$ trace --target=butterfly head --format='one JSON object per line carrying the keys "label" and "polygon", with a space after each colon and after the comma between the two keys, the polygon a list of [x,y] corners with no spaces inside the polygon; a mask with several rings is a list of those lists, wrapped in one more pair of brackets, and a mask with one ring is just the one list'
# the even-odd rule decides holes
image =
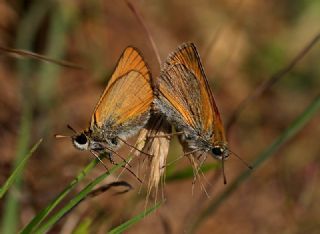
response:
{"label": "butterfly head", "polygon": [[87,150],[98,152],[104,152],[106,147],[105,146],[103,142],[98,141],[94,140],[90,131],[90,130],[88,131],[84,131],[75,135],[71,137],[72,139],[73,144],[75,147],[76,148],[82,151]]}
{"label": "butterfly head", "polygon": [[227,144],[223,143],[218,143],[214,144],[212,148],[211,147],[210,151],[213,157],[220,160],[224,160],[228,158],[230,153],[229,149],[228,148]]}
{"label": "butterfly head", "polygon": [[82,151],[87,150],[91,150],[98,151],[102,149],[104,149],[103,148],[102,144],[93,140],[91,136],[92,134],[93,133],[89,130],[87,130],[80,132],[80,133],[76,131],[69,125],[67,125],[68,127],[74,134],[70,136],[66,135],[62,135],[58,134],[55,135],[56,138],[71,138],[72,142],[75,147],[76,148]]}
{"label": "butterfly head", "polygon": [[106,149],[114,149],[118,147],[120,143],[117,138],[118,137],[106,137],[98,130],[94,130],[89,129],[71,136],[72,142],[75,147],[80,150],[87,150],[94,151],[100,153],[105,152]]}

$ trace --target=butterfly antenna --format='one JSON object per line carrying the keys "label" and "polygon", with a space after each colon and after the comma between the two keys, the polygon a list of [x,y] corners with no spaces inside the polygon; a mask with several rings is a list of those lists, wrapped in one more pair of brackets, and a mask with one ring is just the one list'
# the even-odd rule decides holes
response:
{"label": "butterfly antenna", "polygon": [[230,149],[230,152],[240,160],[248,169],[252,170],[253,168],[253,166],[252,166],[238,155],[232,151]]}
{"label": "butterfly antenna", "polygon": [[69,136],[65,135],[55,134],[54,137],[58,139],[59,138],[68,138],[72,136]]}
{"label": "butterfly antenna", "polygon": [[[73,136],[65,135],[55,134],[54,137],[58,139],[59,138],[69,138]],[[73,133],[77,134],[77,132],[73,129],[75,128],[72,128],[68,123],[67,128],[70,129]]]}
{"label": "butterfly antenna", "polygon": [[67,128],[69,129],[76,134],[77,134],[77,130],[76,132],[74,128],[72,128],[68,123]]}
{"label": "butterfly antenna", "polygon": [[223,154],[221,163],[222,169],[223,180],[224,184],[227,184],[226,174],[225,173],[224,158],[225,158]]}
{"label": "butterfly antenna", "polygon": [[99,155],[97,155],[94,151],[90,150],[91,154],[92,152],[92,155],[96,156],[94,157],[97,158],[100,163],[104,166],[107,171],[108,174],[110,174],[110,172],[106,165],[105,164],[100,158]]}

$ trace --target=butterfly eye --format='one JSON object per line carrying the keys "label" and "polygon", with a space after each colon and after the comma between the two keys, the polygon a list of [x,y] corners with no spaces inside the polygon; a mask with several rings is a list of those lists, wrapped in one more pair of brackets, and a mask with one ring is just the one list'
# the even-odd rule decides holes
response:
{"label": "butterfly eye", "polygon": [[82,145],[87,143],[87,138],[83,133],[79,135],[75,138],[75,140],[78,144]]}
{"label": "butterfly eye", "polygon": [[212,151],[213,154],[217,156],[221,156],[223,153],[223,149],[221,147],[217,146],[215,147],[213,147],[211,151]]}
{"label": "butterfly eye", "polygon": [[113,145],[117,145],[118,143],[117,139],[116,138],[112,138],[111,141],[111,142]]}
{"label": "butterfly eye", "polygon": [[75,147],[81,150],[87,150],[88,148],[89,143],[88,142],[87,136],[83,133],[81,133],[81,134],[74,137],[73,139],[73,143]]}

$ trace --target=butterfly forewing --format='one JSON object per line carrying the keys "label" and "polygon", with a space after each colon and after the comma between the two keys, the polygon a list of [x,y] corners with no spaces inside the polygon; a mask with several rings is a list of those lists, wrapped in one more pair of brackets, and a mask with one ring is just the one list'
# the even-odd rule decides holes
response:
{"label": "butterfly forewing", "polygon": [[171,117],[174,122],[182,123],[186,128],[190,127],[202,133],[213,133],[214,141],[224,141],[225,139],[224,132],[220,116],[202,66],[200,58],[196,48],[193,43],[184,43],[174,52],[170,54],[163,68],[159,79],[158,90],[159,92],[160,106],[165,107],[167,112],[173,111],[174,113]]}
{"label": "butterfly forewing", "polygon": [[150,81],[151,77],[147,66],[139,52],[134,47],[128,47],[124,52],[120,59],[114,72],[96,107],[91,122],[99,127],[101,127],[107,123],[111,129],[115,131],[119,128],[124,127],[130,127],[130,124],[141,122],[141,126],[145,122],[149,114],[150,107],[153,99],[153,94]]}
{"label": "butterfly forewing", "polygon": [[112,86],[115,81],[124,75],[130,72],[131,71],[136,71],[140,73],[144,78],[146,80],[150,83],[151,78],[149,70],[142,56],[135,47],[127,47],[120,58],[117,65],[115,70],[108,84],[104,93],[107,91],[110,86]]}
{"label": "butterfly forewing", "polygon": [[163,103],[161,105],[167,110],[165,114],[175,122],[179,123],[183,123],[188,126],[195,128],[199,127],[200,120],[196,119],[200,110],[199,106],[195,105],[195,103],[191,101],[190,94],[198,98],[199,96],[199,88],[198,84],[195,79],[189,76],[193,76],[184,66],[179,64],[170,67],[161,74],[159,84],[159,97]]}

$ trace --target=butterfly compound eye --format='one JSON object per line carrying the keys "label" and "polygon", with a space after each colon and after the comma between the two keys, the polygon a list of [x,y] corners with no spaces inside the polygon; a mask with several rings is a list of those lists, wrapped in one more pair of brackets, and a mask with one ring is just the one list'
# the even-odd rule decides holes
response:
{"label": "butterfly compound eye", "polygon": [[73,142],[74,146],[80,150],[87,150],[88,148],[89,143],[88,140],[87,136],[83,133],[82,133],[74,137],[73,138]]}
{"label": "butterfly compound eye", "polygon": [[78,144],[83,145],[87,143],[87,138],[83,133],[79,135],[75,138],[75,140]]}
{"label": "butterfly compound eye", "polygon": [[221,156],[223,153],[223,149],[220,147],[213,147],[211,151],[212,151],[213,154],[217,156]]}

